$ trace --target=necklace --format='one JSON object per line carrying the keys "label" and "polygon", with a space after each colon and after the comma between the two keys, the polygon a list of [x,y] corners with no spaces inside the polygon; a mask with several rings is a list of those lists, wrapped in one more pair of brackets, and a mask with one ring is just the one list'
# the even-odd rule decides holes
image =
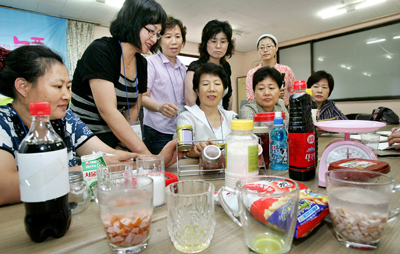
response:
{"label": "necklace", "polygon": [[[134,58],[134,56],[128,65],[128,62],[127,65],[127,69],[130,69],[130,64],[133,62]],[[126,62],[127,62],[127,61],[126,60]]]}
{"label": "necklace", "polygon": [[[220,117],[220,121],[221,135],[221,139],[224,139],[223,132],[222,119],[220,111],[218,110],[219,115]],[[204,114],[211,129],[215,136],[215,133],[205,113]]]}

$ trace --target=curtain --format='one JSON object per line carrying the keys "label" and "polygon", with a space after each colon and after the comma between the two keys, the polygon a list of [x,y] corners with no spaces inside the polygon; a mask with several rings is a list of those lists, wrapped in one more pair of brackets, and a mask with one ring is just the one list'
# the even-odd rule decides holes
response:
{"label": "curtain", "polygon": [[72,80],[73,74],[75,70],[77,62],[81,57],[85,50],[93,40],[94,34],[94,29],[95,25],[91,23],[84,22],[72,20],[68,20],[67,25],[67,48],[69,63],[69,74]]}

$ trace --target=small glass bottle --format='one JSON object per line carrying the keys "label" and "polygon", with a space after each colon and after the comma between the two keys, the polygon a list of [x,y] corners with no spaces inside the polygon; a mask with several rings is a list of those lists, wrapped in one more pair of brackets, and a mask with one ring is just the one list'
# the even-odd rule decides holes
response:
{"label": "small glass bottle", "polygon": [[69,172],[69,176],[70,190],[68,197],[68,200],[69,206],[71,210],[71,214],[77,214],[82,212],[87,209],[90,203],[91,197],[91,192],[89,186],[85,180],[83,179],[83,175],[82,171],[71,171],[73,172]]}
{"label": "small glass bottle", "polygon": [[243,178],[251,176],[255,176],[259,174],[258,167],[258,137],[253,134],[254,125],[252,120],[239,119],[239,120],[231,120],[231,133],[225,138],[226,144],[226,159],[225,182],[225,186],[233,188],[235,187],[237,181]]}

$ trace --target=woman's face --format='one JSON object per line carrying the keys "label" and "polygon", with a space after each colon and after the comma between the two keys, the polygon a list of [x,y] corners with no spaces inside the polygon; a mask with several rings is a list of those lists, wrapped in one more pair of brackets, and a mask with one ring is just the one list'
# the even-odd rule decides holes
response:
{"label": "woman's face", "polygon": [[50,118],[51,120],[63,118],[64,116],[71,98],[71,90],[70,92],[71,82],[66,67],[62,64],[57,62],[50,67],[43,76],[38,78],[36,86],[32,86],[32,84],[29,84],[29,88],[27,100],[29,103],[36,102],[46,102],[50,103],[51,109],[51,114]]}
{"label": "woman's face", "polygon": [[160,45],[161,45],[162,53],[169,59],[175,59],[176,57],[180,52],[182,47],[183,41],[183,40],[180,27],[177,24],[175,27],[170,29],[166,30],[164,34],[161,38]]}
{"label": "woman's face", "polygon": [[211,58],[215,60],[219,60],[224,57],[227,51],[229,43],[227,36],[222,32],[221,32],[217,34],[212,38],[207,41],[207,51]]}
{"label": "woman's face", "polygon": [[323,78],[318,82],[312,85],[311,90],[312,88],[312,97],[317,103],[321,103],[325,101],[329,96],[330,89],[328,83],[327,79]]}
{"label": "woman's face", "polygon": [[201,106],[216,107],[218,107],[219,102],[222,100],[224,89],[223,83],[219,76],[218,75],[208,74],[202,74],[200,77],[199,87],[197,91],[199,98]]}
{"label": "woman's face", "polygon": [[255,96],[257,104],[258,104],[267,112],[272,112],[274,105],[278,102],[280,90],[278,85],[272,78],[268,77],[267,78],[258,83],[255,88]]}
{"label": "woman's face", "polygon": [[273,40],[270,38],[265,38],[261,40],[260,41],[258,47],[258,53],[261,59],[261,60],[266,61],[270,61],[268,60],[274,59],[275,56],[277,51],[278,51],[278,46],[275,46]]}
{"label": "woman's face", "polygon": [[149,24],[144,27],[146,28],[142,28],[139,35],[140,36],[141,46],[143,48],[139,49],[142,51],[139,53],[147,54],[150,50],[154,44],[156,44],[158,39],[157,36],[161,31],[162,26],[160,25],[162,24]]}

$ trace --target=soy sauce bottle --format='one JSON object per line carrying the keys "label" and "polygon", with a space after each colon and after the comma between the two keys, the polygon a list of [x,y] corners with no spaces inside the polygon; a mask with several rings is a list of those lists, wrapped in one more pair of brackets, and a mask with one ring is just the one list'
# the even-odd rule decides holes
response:
{"label": "soy sauce bottle", "polygon": [[24,203],[26,213],[24,218],[26,232],[34,242],[41,242],[50,236],[57,238],[62,237],[69,228],[71,220],[71,212],[68,203],[69,184],[68,165],[67,149],[62,139],[57,135],[52,126],[49,119],[51,112],[50,104],[46,102],[30,103],[30,114],[32,117],[32,122],[28,133],[19,146],[17,163],[19,172],[21,201]]}
{"label": "soy sauce bottle", "polygon": [[306,86],[306,81],[295,81],[294,86],[294,92],[291,96],[289,102],[289,133],[288,137],[289,149],[289,177],[294,180],[306,181],[315,178],[316,161],[315,132],[312,116],[312,99],[310,95],[305,92]]}

